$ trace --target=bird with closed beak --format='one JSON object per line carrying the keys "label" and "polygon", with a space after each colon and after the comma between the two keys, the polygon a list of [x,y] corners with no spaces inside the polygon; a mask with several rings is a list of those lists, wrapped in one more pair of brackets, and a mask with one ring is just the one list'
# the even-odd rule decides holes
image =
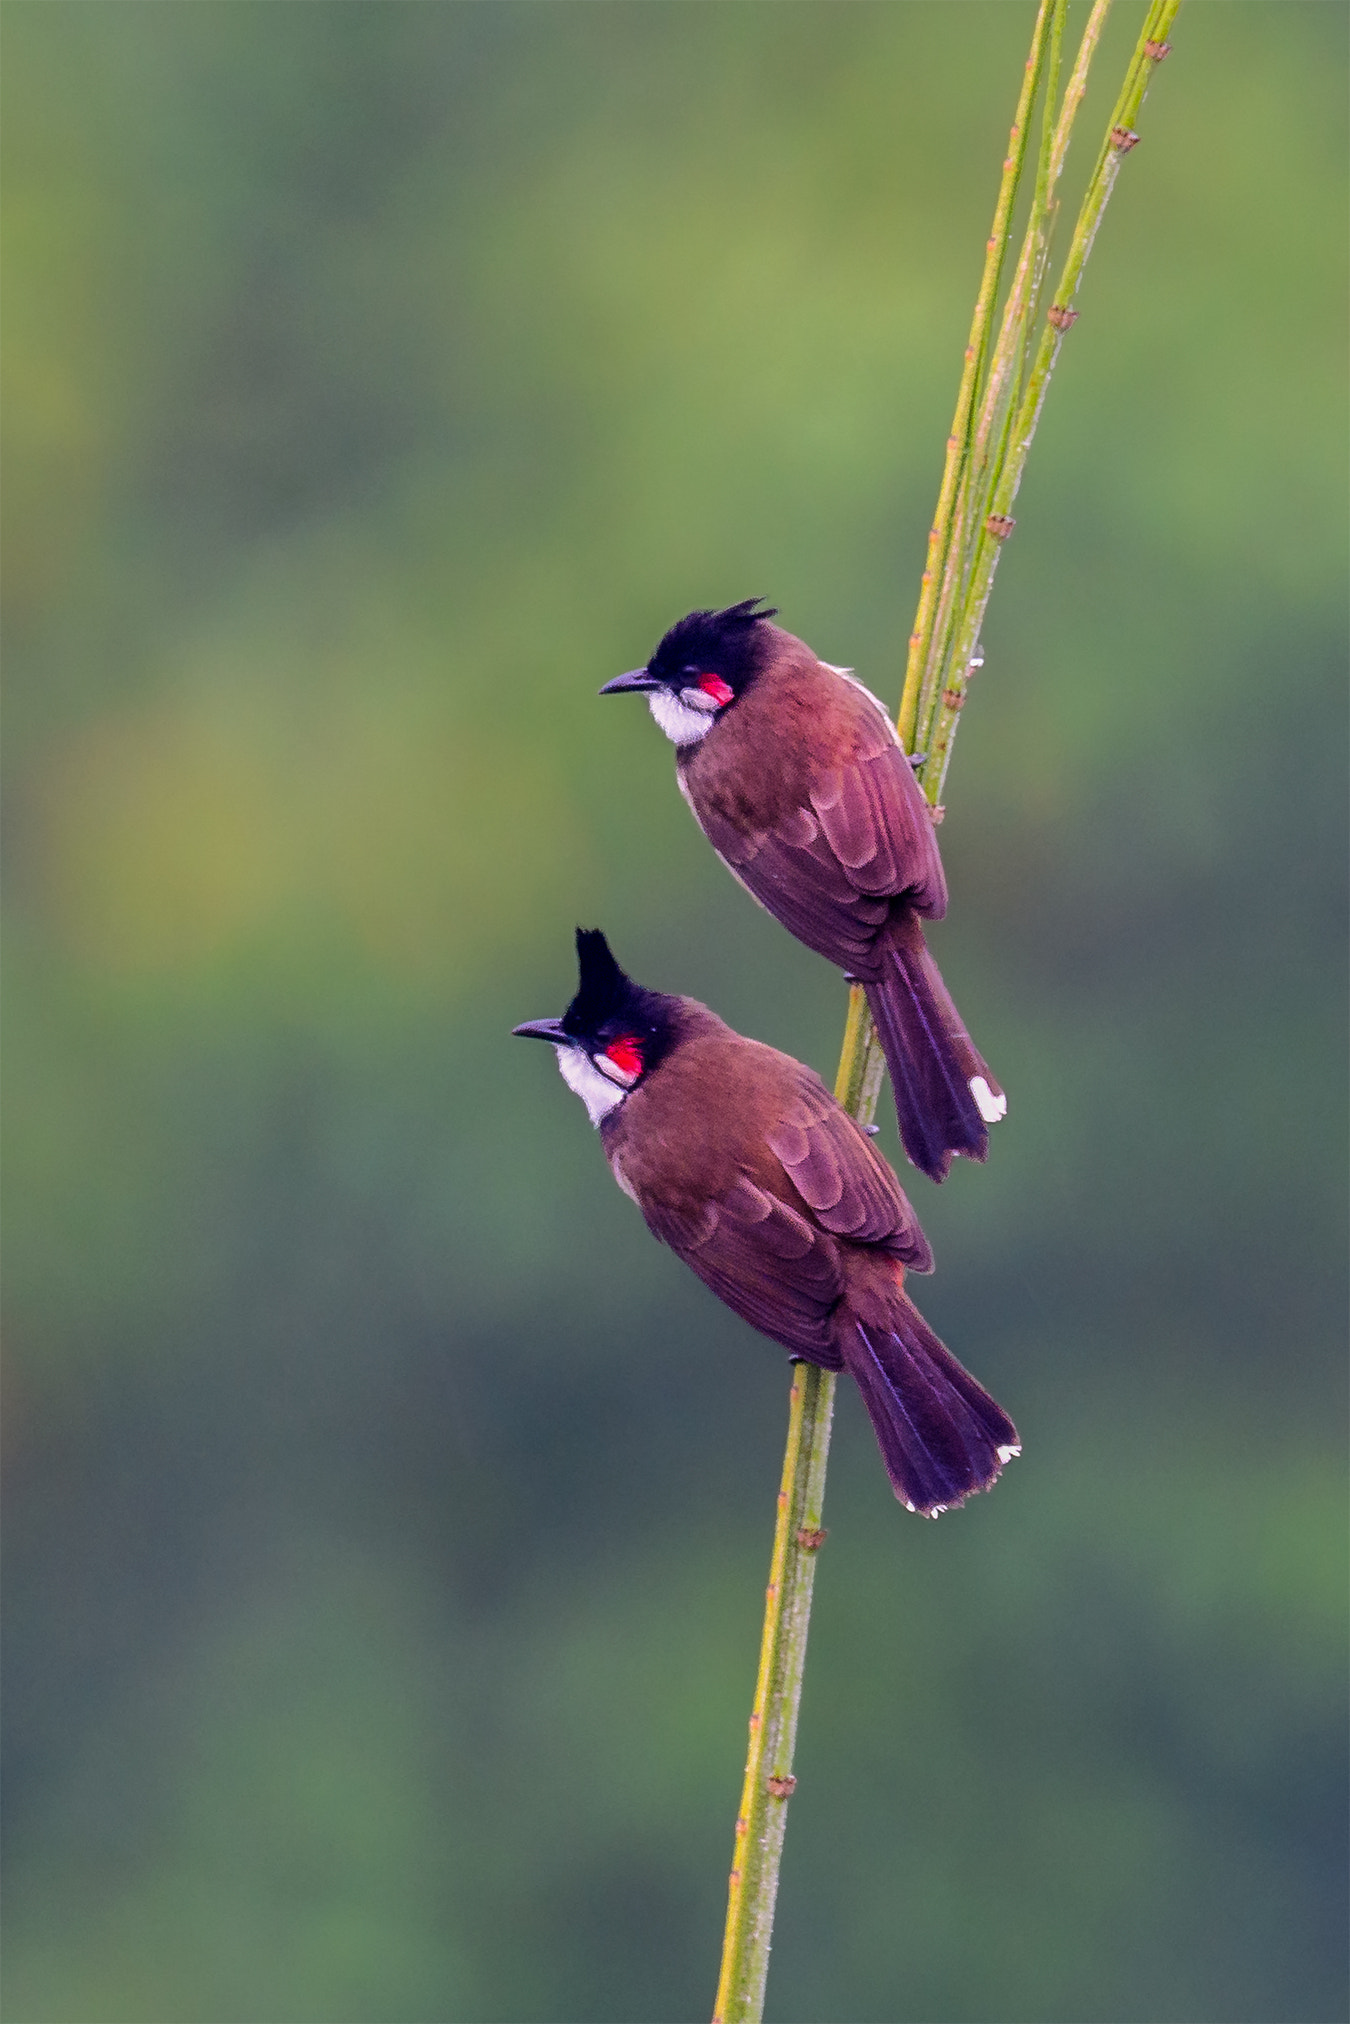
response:
{"label": "bird with closed beak", "polygon": [[775,613],[751,599],[721,611],[691,611],[667,632],[646,665],[605,683],[600,694],[645,692],[653,717],[676,746],[677,783],[701,827],[729,870],[792,934],[863,983],[890,1072],[902,1142],[910,1161],[937,1182],[946,1177],[953,1155],[986,1158],[989,1126],[1006,1113],[1006,1098],[971,1041],[925,942],[921,920],[942,918],[948,896],[930,812],[887,710],[851,673],[822,662],[804,642],[772,623]]}
{"label": "bird with closed beak", "polygon": [[905,1270],[931,1271],[930,1248],[892,1170],[814,1072],[788,1055],[740,1035],[695,999],[646,990],[622,972],[601,932],[577,929],[579,989],[561,1018],[529,1021],[513,1031],[553,1043],[562,1077],[584,1102],[618,1184],[637,1204],[647,1224],[733,1311],[800,1359],[852,1375],[862,1394],[896,1494],[908,1509],[933,1517],[993,1484],[1006,1461],[1020,1452],[1016,1429],[1001,1407],[959,1364],[922,1318],[904,1290]]}

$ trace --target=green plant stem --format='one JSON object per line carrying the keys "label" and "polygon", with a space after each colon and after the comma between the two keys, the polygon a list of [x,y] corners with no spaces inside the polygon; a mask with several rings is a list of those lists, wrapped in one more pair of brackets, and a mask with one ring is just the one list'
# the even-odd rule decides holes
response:
{"label": "green plant stem", "polygon": [[[977,401],[971,449],[958,486],[949,551],[955,563],[946,576],[940,596],[940,619],[929,642],[914,734],[917,749],[924,751],[940,693],[945,696],[955,651],[954,641],[965,615],[965,593],[972,554],[977,555],[986,517],[992,509],[992,492],[1004,462],[1026,347],[1028,321],[1045,262],[1048,217],[1063,157],[1060,135],[1066,124],[1053,119],[1067,0],[1053,0],[1048,23],[1048,75],[1043,103],[1042,134],[1035,184],[1023,240]],[[1082,93],[1073,91],[1112,0],[1096,0],[1065,102],[1070,121]]]}
{"label": "green plant stem", "polygon": [[[1157,62],[1180,6],[1180,0],[1152,0],[1093,170],[1025,384],[1018,392],[1006,453],[989,494],[989,512],[978,524],[960,622],[953,630],[949,657],[931,688],[935,707],[915,728],[927,757],[920,777],[930,804],[939,806],[961,709],[1003,539],[989,528],[988,520],[1009,517],[1063,338],[1074,319],[1072,301],[1123,160],[1132,145],[1132,129]],[[1051,188],[1066,155],[1072,118],[1086,85],[1087,66],[1111,0],[1096,0],[1069,86],[1056,137]]]}
{"label": "green plant stem", "polygon": [[[816,1558],[824,1539],[821,1520],[836,1376],[812,1364],[798,1360],[793,1366],[788,1429],[745,1773],[736,1829],[721,1972],[714,2010],[714,2024],[745,2024],[762,2016],[782,1845],[793,1780],[792,1767]],[[862,987],[851,988],[849,1012],[835,1094],[856,1115],[873,1115],[879,1093],[881,1058],[871,1071],[864,1039],[869,1021]]]}
{"label": "green plant stem", "polygon": [[899,718],[900,735],[908,750],[915,750],[914,734],[919,698],[936,620],[940,589],[947,581],[953,513],[961,478],[969,456],[971,424],[1025,155],[1030,115],[1040,78],[1053,0],[1041,0],[1011,129],[978,293],[965,352],[955,414],[948,440],[937,508],[930,534],[915,625],[911,637]]}
{"label": "green plant stem", "polygon": [[[953,547],[958,560],[947,592],[948,624],[931,640],[915,725],[916,746],[926,754],[921,780],[931,804],[938,803],[946,765],[937,762],[935,724],[953,723],[962,705],[977,638],[971,636],[971,585],[987,562],[990,580],[1001,542],[988,527],[1001,477],[1006,466],[1034,314],[1047,258],[1056,187],[1064,165],[1074,120],[1085,90],[1089,71],[1112,1],[1094,0],[1057,119],[1053,110],[1067,0],[1056,0],[1050,28],[1050,73],[1043,111],[1041,152],[1035,187],[1022,242],[979,403],[973,463],[958,496],[958,535]],[[989,452],[997,429],[997,450]]]}
{"label": "green plant stem", "polygon": [[788,1800],[817,1545],[805,1543],[819,1530],[836,1376],[806,1362],[793,1364],[788,1431],[755,1698],[730,1881],[722,1970],[715,2004],[714,2024],[761,2017]]}
{"label": "green plant stem", "polygon": [[[986,525],[991,515],[1006,515],[1016,493],[1068,317],[1067,312],[1125,151],[1117,136],[1130,127],[1181,0],[1153,0],[1084,199],[1044,329],[1032,355],[1031,335],[1048,260],[1056,188],[1110,0],[1095,0],[1057,118],[1053,118],[1066,0],[1040,0],[972,321],[907,663],[898,727],[906,751],[927,753],[921,779],[936,818],[970,666],[1003,540]],[[747,1759],[736,1832],[714,2024],[759,2024],[762,2015],[793,1760],[816,1558],[825,1537],[821,1522],[836,1378],[808,1362],[794,1362],[788,1429]],[[864,1126],[875,1116],[884,1064],[862,988],[852,985],[835,1098]],[[1046,91],[1035,187],[1021,250],[994,345],[990,336],[1036,95],[1043,81]]]}

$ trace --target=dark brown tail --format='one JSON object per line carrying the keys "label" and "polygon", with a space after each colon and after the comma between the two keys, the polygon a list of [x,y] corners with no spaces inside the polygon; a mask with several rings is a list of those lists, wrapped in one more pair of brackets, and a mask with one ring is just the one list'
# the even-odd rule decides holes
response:
{"label": "dark brown tail", "polygon": [[846,1305],[840,1311],[837,1341],[845,1365],[861,1391],[896,1494],[908,1509],[933,1517],[993,1484],[1005,1462],[1022,1451],[1015,1426],[999,1405],[954,1358],[898,1287],[883,1319],[860,1320]]}
{"label": "dark brown tail", "polygon": [[886,930],[880,976],[866,984],[866,995],[877,1027],[892,1082],[902,1143],[911,1162],[937,1182],[945,1179],[954,1153],[983,1161],[988,1153],[988,1123],[1003,1115],[1007,1101],[969,1037],[926,944],[917,914],[905,907]]}

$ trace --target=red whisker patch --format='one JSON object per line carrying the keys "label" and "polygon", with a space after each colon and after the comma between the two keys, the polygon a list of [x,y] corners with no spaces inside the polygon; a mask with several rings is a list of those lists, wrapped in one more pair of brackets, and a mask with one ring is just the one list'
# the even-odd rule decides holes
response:
{"label": "red whisker patch", "polygon": [[625,1075],[636,1077],[642,1072],[642,1056],[639,1044],[633,1037],[622,1037],[608,1044],[604,1051],[608,1060]]}
{"label": "red whisker patch", "polygon": [[719,707],[723,707],[733,699],[734,691],[722,678],[712,673],[705,673],[699,676],[697,685],[700,690],[711,698]]}

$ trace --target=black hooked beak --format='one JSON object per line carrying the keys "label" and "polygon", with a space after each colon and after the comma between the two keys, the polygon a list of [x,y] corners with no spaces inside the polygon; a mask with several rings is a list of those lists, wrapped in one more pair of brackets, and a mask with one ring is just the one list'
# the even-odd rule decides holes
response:
{"label": "black hooked beak", "polygon": [[614,678],[601,687],[598,693],[602,695],[620,693],[652,691],[661,686],[660,682],[649,674],[645,667],[624,673]]}
{"label": "black hooked beak", "polygon": [[564,1031],[561,1018],[535,1020],[524,1023],[511,1030],[514,1037],[531,1037],[548,1041],[554,1044],[569,1044],[571,1038]]}

